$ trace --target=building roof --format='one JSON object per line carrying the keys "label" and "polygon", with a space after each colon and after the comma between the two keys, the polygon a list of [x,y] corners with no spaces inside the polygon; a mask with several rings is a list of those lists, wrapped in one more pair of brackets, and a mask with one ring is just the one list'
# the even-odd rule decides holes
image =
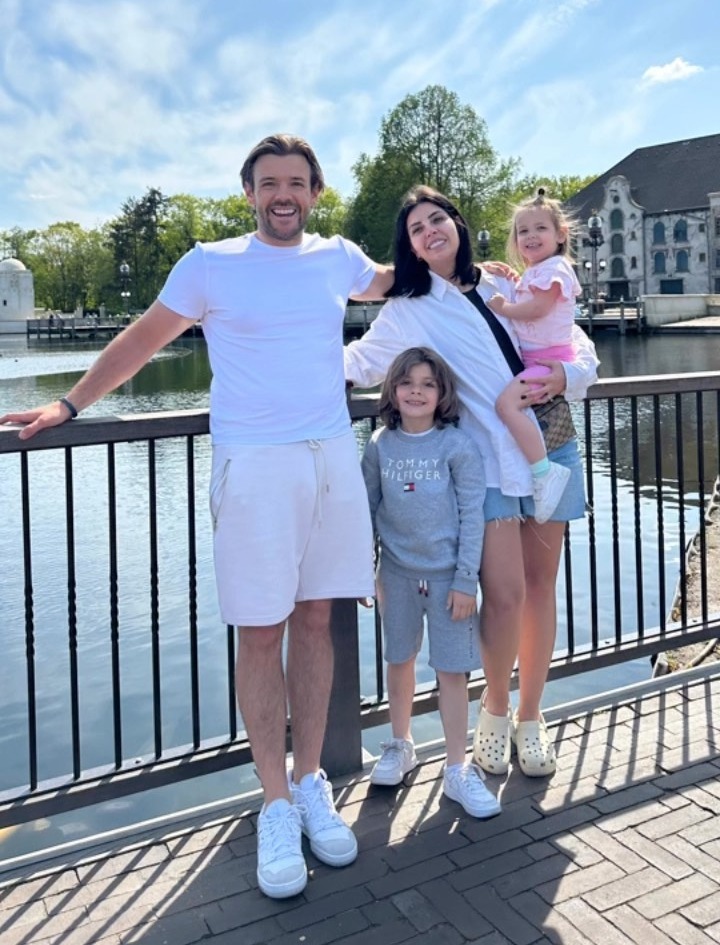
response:
{"label": "building roof", "polygon": [[649,214],[702,208],[709,206],[708,193],[720,191],[720,134],[716,134],[637,149],[576,194],[567,202],[584,224],[593,211],[603,205],[605,193],[604,185],[610,178],[621,175],[629,181],[632,199]]}
{"label": "building roof", "polygon": [[4,259],[0,260],[0,271],[25,271],[26,267],[21,261],[11,257],[9,257]]}

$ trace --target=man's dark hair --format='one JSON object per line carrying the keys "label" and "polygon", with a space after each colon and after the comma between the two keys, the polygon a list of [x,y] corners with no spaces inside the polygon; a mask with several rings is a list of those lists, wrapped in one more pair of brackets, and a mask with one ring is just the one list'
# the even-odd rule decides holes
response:
{"label": "man's dark hair", "polygon": [[448,198],[429,186],[419,185],[411,189],[405,196],[396,221],[394,243],[394,257],[395,275],[393,284],[386,294],[387,297],[400,296],[416,297],[428,294],[431,284],[430,270],[427,263],[419,259],[412,250],[407,225],[407,219],[411,211],[421,203],[431,203],[443,210],[455,222],[460,240],[456,258],[454,276],[462,284],[477,284],[480,276],[480,267],[473,263],[473,255],[468,225],[461,213]]}
{"label": "man's dark hair", "polygon": [[286,134],[274,134],[263,139],[251,150],[242,167],[240,174],[243,185],[251,190],[254,186],[254,167],[259,158],[269,154],[280,156],[296,154],[305,158],[310,166],[310,177],[311,189],[318,194],[324,189],[325,185],[323,173],[318,160],[313,150],[307,141],[297,136]]}

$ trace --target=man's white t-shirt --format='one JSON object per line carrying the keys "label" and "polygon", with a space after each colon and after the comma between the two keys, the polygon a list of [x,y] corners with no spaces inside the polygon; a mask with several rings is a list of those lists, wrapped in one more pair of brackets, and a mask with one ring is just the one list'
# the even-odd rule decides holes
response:
{"label": "man's white t-shirt", "polygon": [[343,367],[343,323],[348,296],[365,292],[375,273],[374,263],[353,243],[338,236],[328,239],[305,233],[301,245],[284,247],[269,246],[251,234],[214,243],[198,244],[176,263],[158,299],[173,311],[193,321],[200,319],[208,346],[211,369],[210,425],[213,442],[218,445],[271,445],[340,436],[349,430]]}

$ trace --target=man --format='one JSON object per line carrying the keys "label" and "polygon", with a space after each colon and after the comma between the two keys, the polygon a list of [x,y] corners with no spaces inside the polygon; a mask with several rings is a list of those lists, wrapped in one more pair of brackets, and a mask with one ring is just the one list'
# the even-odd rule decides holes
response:
{"label": "man", "polygon": [[[0,422],[22,422],[21,439],[66,421],[135,374],[155,352],[201,318],[212,367],[210,424],[213,446],[211,489],[216,574],[222,619],[238,628],[237,692],[265,802],[258,818],[258,882],[263,893],[278,898],[299,894],[308,880],[300,837],[304,831],[317,858],[333,866],[347,865],[358,855],[355,837],[335,811],[331,787],[320,767],[333,672],[330,616],[332,599],[373,596],[372,541],[367,499],[346,407],[342,355],[342,326],[347,298],[379,299],[392,281],[390,270],[372,263],[355,245],[337,236],[329,240],[305,233],[306,221],[325,184],[317,158],[304,139],[275,134],[257,144],[240,171],[245,192],[256,213],[257,231],[240,237],[197,246],[176,264],[159,296],[142,318],[117,337],[63,399],[36,409],[0,417]],[[286,772],[285,732],[288,703],[291,717],[294,767],[291,778]],[[289,627],[286,673],[281,659],[285,624]]]}

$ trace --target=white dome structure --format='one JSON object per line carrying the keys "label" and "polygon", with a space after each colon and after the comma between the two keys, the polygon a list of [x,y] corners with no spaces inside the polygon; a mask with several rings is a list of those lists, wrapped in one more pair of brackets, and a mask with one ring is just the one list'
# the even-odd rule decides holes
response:
{"label": "white dome structure", "polygon": [[25,265],[20,260],[10,257],[0,260],[0,271],[27,271]]}
{"label": "white dome structure", "polygon": [[34,316],[34,286],[32,274],[20,260],[11,257],[0,260],[0,333],[26,333],[26,320]]}

